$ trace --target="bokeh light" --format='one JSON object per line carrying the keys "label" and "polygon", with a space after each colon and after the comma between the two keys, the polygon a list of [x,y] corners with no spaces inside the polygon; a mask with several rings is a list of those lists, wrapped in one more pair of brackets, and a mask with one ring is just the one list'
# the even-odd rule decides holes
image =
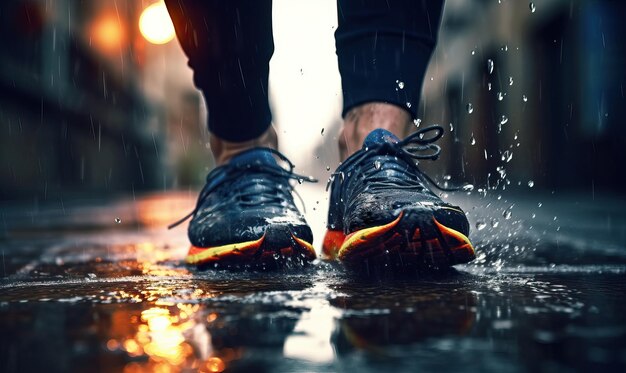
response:
{"label": "bokeh light", "polygon": [[174,28],[164,3],[162,2],[158,2],[146,7],[139,18],[139,26],[141,34],[143,35],[145,39],[154,44],[164,44],[170,41],[174,38],[175,34]]}

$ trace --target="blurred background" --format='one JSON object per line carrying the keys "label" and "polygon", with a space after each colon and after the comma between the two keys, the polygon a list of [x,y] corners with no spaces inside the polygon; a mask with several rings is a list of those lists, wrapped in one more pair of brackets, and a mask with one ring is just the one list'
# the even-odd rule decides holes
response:
{"label": "blurred background", "polygon": [[[205,124],[206,112],[201,95],[192,85],[192,75],[170,25],[162,2],[141,0],[3,0],[0,7],[0,200],[3,204],[29,200],[39,204],[158,191],[199,189],[213,164]],[[619,1],[539,0],[534,2],[506,0],[447,0],[439,40],[424,84],[419,125],[441,124],[449,130],[442,141],[444,160],[424,167],[438,180],[467,181],[482,191],[500,189],[531,191],[581,192],[591,197],[600,192],[623,193],[626,136],[625,117],[626,50],[624,18],[626,3]],[[341,92],[333,39],[337,16],[334,0],[274,0],[274,27],[276,52],[271,63],[270,94],[282,151],[297,164],[297,172],[314,175],[324,182],[338,163],[335,139],[340,127]]]}

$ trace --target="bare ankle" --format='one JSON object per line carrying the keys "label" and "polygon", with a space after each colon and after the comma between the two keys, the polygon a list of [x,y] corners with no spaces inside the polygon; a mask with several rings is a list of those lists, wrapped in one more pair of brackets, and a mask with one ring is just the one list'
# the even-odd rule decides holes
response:
{"label": "bare ankle", "polygon": [[375,129],[380,128],[388,130],[400,138],[405,138],[410,127],[410,117],[409,112],[395,105],[377,102],[373,102],[357,106],[351,109],[346,115],[344,119],[344,125],[339,137],[339,150],[342,161],[355,152],[360,149],[367,135]]}
{"label": "bare ankle", "polygon": [[238,154],[247,150],[257,147],[266,147],[276,149],[278,148],[278,141],[276,133],[273,127],[271,126],[260,136],[254,139],[242,142],[231,142],[222,139],[213,134],[210,135],[210,145],[217,167],[225,164]]}

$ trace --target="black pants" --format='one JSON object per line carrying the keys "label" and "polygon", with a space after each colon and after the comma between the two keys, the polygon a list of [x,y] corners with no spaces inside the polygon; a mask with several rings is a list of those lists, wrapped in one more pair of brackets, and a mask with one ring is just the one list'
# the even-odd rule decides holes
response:
{"label": "black pants", "polygon": [[[174,24],[178,38],[194,72],[194,83],[203,92],[208,110],[208,124],[210,132],[225,140],[239,142],[255,138],[267,130],[271,123],[271,115],[268,100],[268,84],[269,62],[274,50],[272,31],[272,0],[166,0],[166,4]],[[338,28],[335,35],[339,69],[342,80],[344,116],[352,107],[369,102],[384,102],[394,104],[405,109],[415,118],[425,71],[435,45],[444,0],[338,0]]]}

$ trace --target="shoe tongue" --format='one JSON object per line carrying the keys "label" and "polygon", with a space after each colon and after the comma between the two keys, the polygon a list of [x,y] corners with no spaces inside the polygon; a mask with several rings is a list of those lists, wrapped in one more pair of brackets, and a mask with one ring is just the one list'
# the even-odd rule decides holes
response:
{"label": "shoe tongue", "polygon": [[277,166],[277,163],[273,155],[273,153],[268,150],[261,148],[253,149],[237,155],[232,158],[229,163],[233,165],[238,165],[242,166],[254,164],[263,164],[273,166]]}
{"label": "shoe tongue", "polygon": [[396,144],[401,140],[390,132],[384,129],[376,129],[370,132],[364,141],[363,148],[367,148],[386,143]]}

